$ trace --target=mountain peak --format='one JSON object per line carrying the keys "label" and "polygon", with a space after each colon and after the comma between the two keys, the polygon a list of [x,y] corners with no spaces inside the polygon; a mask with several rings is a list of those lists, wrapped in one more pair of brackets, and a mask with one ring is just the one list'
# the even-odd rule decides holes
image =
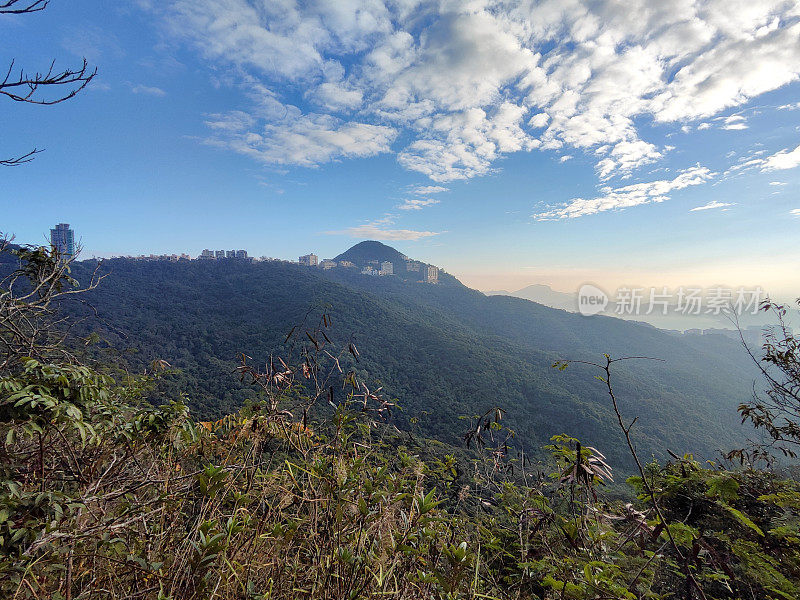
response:
{"label": "mountain peak", "polygon": [[401,264],[408,258],[395,249],[381,242],[373,240],[369,240],[358,243],[343,253],[333,258],[336,261],[348,260],[360,266],[366,265],[369,261],[375,261],[382,262],[387,261],[397,264]]}

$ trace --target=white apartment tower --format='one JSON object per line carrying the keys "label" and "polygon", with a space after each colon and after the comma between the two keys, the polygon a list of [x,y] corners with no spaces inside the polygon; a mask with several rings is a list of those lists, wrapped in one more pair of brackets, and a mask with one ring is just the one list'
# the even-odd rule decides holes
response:
{"label": "white apartment tower", "polygon": [[299,264],[306,266],[311,266],[316,267],[318,264],[318,256],[312,253],[301,256],[299,258]]}
{"label": "white apartment tower", "polygon": [[426,272],[426,282],[434,284],[438,282],[438,277],[439,271],[438,267],[432,265],[428,265]]}

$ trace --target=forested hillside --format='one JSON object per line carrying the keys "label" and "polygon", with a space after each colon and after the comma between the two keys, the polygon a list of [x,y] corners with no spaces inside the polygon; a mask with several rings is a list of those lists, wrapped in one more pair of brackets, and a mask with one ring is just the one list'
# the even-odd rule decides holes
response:
{"label": "forested hillside", "polygon": [[[793,599],[800,593],[800,489],[790,470],[772,470],[775,453],[795,456],[800,439],[797,421],[798,341],[784,328],[764,349],[766,393],[739,407],[738,413],[768,439],[707,463],[675,452],[666,462],[654,460],[631,442],[631,429],[646,427],[619,411],[646,409],[623,400],[617,380],[626,361],[600,358],[597,379],[584,372],[588,389],[572,392],[577,363],[558,363],[563,382],[536,376],[541,350],[508,366],[501,362],[525,348],[454,325],[418,298],[423,321],[410,319],[406,302],[360,292],[295,266],[121,261],[103,281],[76,265],[85,285],[78,285],[56,250],[0,247],[19,260],[0,290],[0,596],[23,600],[88,598],[175,600],[338,600],[342,598],[485,599],[688,600]],[[416,337],[436,376],[445,376],[445,365],[477,373],[505,377],[520,364],[531,369],[520,376],[530,387],[529,405],[514,406],[515,420],[539,436],[546,428],[579,426],[594,405],[608,429],[586,430],[586,439],[554,434],[531,461],[530,438],[510,434],[508,415],[498,408],[458,423],[468,433],[459,447],[441,442],[454,436],[454,424],[443,418],[434,438],[421,435],[410,417],[399,430],[391,420],[395,402],[370,384],[352,338],[334,343],[335,327],[324,305],[329,296],[356,304],[370,325],[379,318],[389,333],[377,341],[397,343],[403,359],[405,339],[392,330],[398,327]],[[149,353],[176,354],[176,363],[208,343],[238,319],[250,326],[229,331],[226,343],[266,344],[255,337],[274,335],[268,324],[270,285],[306,293],[305,321],[276,343],[283,348],[261,364],[247,359],[237,372],[254,388],[252,403],[215,421],[199,421],[177,392],[189,376],[175,377],[163,359],[137,372],[124,372]],[[114,329],[115,342],[137,342],[145,349],[128,357],[95,338]],[[627,448],[634,475],[626,479],[619,448]],[[531,418],[536,409],[562,419],[554,424]],[[133,319],[130,310],[162,315],[153,322]],[[548,392],[562,399],[561,413],[546,406]],[[615,458],[607,457],[587,440],[612,447]],[[94,318],[76,324],[79,306]],[[785,307],[770,305],[781,325]],[[647,381],[630,371],[628,386]],[[346,310],[335,318],[357,326]],[[281,317],[296,318],[294,301]],[[421,408],[426,390],[410,397]],[[385,372],[396,377],[406,366],[393,366]],[[647,420],[663,418],[656,404]],[[426,411],[437,416],[441,408],[432,402]],[[126,284],[108,289],[115,276]],[[92,297],[98,313],[81,299]],[[464,405],[481,401],[465,394]],[[592,391],[605,392],[605,404]]]}
{"label": "forested hillside", "polygon": [[[456,282],[439,286],[405,282],[395,277],[368,277],[343,268],[324,271],[281,262],[147,262],[118,259],[104,262],[100,269],[109,275],[72,310],[85,317],[78,329],[101,339],[89,351],[101,358],[106,346],[124,350],[118,361],[137,370],[160,358],[181,372],[170,376],[165,394],[184,393],[198,417],[219,417],[256,395],[252,387],[238,381],[235,371],[243,353],[262,364],[273,354],[289,353],[298,341],[286,338],[293,326],[315,324],[325,313],[332,318],[330,333],[338,342],[353,342],[360,353],[359,361],[349,355],[341,360],[344,371],[351,369],[400,403],[393,417],[402,428],[413,424],[421,433],[450,442],[457,441],[465,429],[461,416],[477,414],[497,405],[507,411],[508,422],[524,446],[537,449],[553,434],[568,432],[601,447],[614,462],[628,460],[614,432],[611,409],[588,368],[577,366],[563,374],[550,367],[557,359],[598,359],[602,354],[648,356],[660,361],[629,361],[619,367],[618,386],[623,410],[642,424],[636,431],[644,453],[664,457],[668,449],[688,450],[710,457],[739,441],[736,406],[748,399],[753,376],[747,358],[737,345],[725,339],[682,340],[644,326],[601,317],[587,318],[509,297],[487,297]],[[96,265],[87,260],[74,266],[76,277],[85,279]]]}

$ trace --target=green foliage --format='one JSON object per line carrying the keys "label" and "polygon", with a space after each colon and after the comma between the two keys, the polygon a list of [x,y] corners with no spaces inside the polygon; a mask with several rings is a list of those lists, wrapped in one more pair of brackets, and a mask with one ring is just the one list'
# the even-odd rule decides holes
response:
{"label": "green foliage", "polygon": [[[294,364],[273,358],[261,372],[244,359],[237,372],[253,384],[253,402],[217,421],[195,421],[185,403],[170,393],[171,368],[160,363],[141,375],[111,370],[117,378],[63,360],[19,357],[0,373],[0,596],[22,600],[43,598],[196,600],[383,599],[673,599],[783,599],[800,597],[800,484],[771,472],[701,463],[688,454],[665,464],[653,460],[628,481],[636,497],[628,503],[604,492],[612,477],[611,464],[599,450],[563,433],[552,437],[544,460],[536,462],[512,447],[516,432],[509,429],[504,411],[492,409],[470,419],[470,451],[400,430],[385,421],[394,404],[366,385],[358,372],[367,353],[348,342],[337,357],[326,332],[330,326],[327,314]],[[332,359],[334,379],[322,372],[321,355]],[[146,400],[163,396],[166,401],[155,406]]]}
{"label": "green foliage", "polygon": [[[765,386],[764,394],[755,393],[752,400],[737,407],[743,422],[748,422],[766,434],[768,441],[751,442],[748,447],[731,451],[727,456],[739,459],[741,463],[763,460],[771,463],[777,454],[796,459],[800,442],[800,347],[800,337],[795,336],[785,320],[790,307],[765,300],[761,306],[762,311],[771,312],[776,318],[778,324],[767,332],[760,357],[748,348],[750,356],[759,369]],[[800,307],[800,298],[796,302]]]}
{"label": "green foliage", "polygon": [[13,443],[18,435],[25,435],[29,437],[46,435],[49,429],[67,425],[77,429],[84,443],[93,438],[96,433],[91,423],[84,418],[88,411],[108,401],[110,380],[84,366],[43,364],[34,359],[26,358],[21,361],[22,371],[16,375],[0,378],[0,423],[12,425],[6,435],[6,443]]}
{"label": "green foliage", "polygon": [[[561,374],[550,368],[556,357],[590,358],[605,350],[666,358],[666,364],[620,364],[618,384],[621,396],[640,418],[635,440],[644,454],[667,459],[667,448],[688,449],[702,456],[712,456],[720,446],[732,446],[741,441],[735,407],[748,397],[752,378],[747,361],[735,343],[705,335],[695,340],[676,338],[649,327],[607,318],[586,318],[515,298],[486,296],[446,277],[439,285],[416,284],[391,277],[366,277],[347,269],[317,270],[284,263],[149,262],[120,259],[105,261],[100,270],[111,274],[85,297],[101,319],[77,302],[69,312],[88,318],[75,328],[82,336],[99,335],[100,341],[81,348],[86,359],[113,366],[112,373],[119,381],[128,372],[143,372],[156,359],[164,359],[171,365],[147,399],[156,404],[183,396],[199,419],[216,419],[258,399],[258,392],[247,382],[230,379],[243,354],[253,357],[297,355],[302,345],[314,346],[302,332],[320,314],[327,311],[334,323],[327,333],[337,342],[353,341],[361,356],[347,355],[340,360],[343,371],[370,378],[404,408],[392,415],[398,427],[456,445],[463,431],[460,415],[481,414],[490,406],[502,406],[517,435],[517,444],[536,454],[552,435],[566,431],[601,448],[612,463],[633,467],[614,429],[614,417],[601,390],[594,385],[586,369],[578,365]],[[87,282],[96,264],[86,261],[72,265],[75,278]],[[287,340],[292,324],[299,325]]]}

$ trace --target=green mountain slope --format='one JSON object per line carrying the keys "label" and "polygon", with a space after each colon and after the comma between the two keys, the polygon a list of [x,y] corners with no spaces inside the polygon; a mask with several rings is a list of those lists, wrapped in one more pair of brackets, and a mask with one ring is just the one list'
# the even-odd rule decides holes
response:
{"label": "green mountain slope", "polygon": [[[566,432],[598,447],[616,462],[627,461],[609,404],[592,370],[578,365],[560,373],[550,367],[557,358],[596,359],[603,353],[650,356],[666,360],[621,363],[616,384],[626,414],[639,417],[637,437],[643,453],[663,456],[667,448],[710,456],[731,446],[739,437],[735,406],[748,397],[752,376],[738,346],[726,340],[674,338],[649,327],[608,318],[585,318],[516,298],[488,297],[453,280],[437,286],[403,281],[400,277],[366,277],[347,269],[324,271],[286,263],[146,262],[109,260],[102,267],[111,274],[87,299],[93,308],[75,307],[75,311],[92,317],[81,326],[98,333],[116,348],[130,348],[121,359],[137,368],[156,358],[165,359],[183,372],[171,378],[168,394],[185,393],[195,410],[205,416],[219,416],[257,394],[233,374],[241,352],[260,362],[289,351],[285,336],[294,324],[315,322],[324,311],[332,315],[334,342],[354,341],[361,353],[360,363],[347,358],[342,367],[351,368],[399,401],[404,410],[394,415],[400,427],[408,427],[413,416],[422,432],[449,442],[457,441],[466,426],[458,417],[479,413],[493,406],[504,407],[520,441],[530,448],[538,448],[554,433]],[[93,266],[89,261],[76,265],[76,274],[82,279]]]}

